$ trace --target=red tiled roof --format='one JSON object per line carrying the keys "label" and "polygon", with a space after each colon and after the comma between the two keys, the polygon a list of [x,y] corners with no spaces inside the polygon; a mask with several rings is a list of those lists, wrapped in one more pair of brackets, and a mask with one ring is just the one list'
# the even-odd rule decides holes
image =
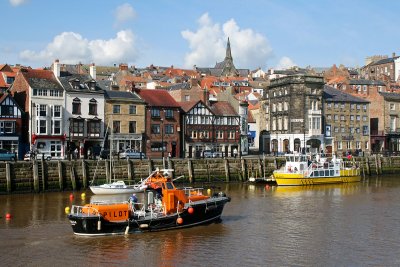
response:
{"label": "red tiled roof", "polygon": [[0,75],[0,87],[8,87],[4,79],[3,75]]}
{"label": "red tiled roof", "polygon": [[252,113],[253,112],[248,112],[248,123],[255,123],[256,121],[253,116]]}
{"label": "red tiled roof", "polygon": [[212,110],[215,115],[228,116],[235,116],[239,115],[237,113],[230,103],[226,101],[219,101],[215,103],[214,102],[211,106],[210,104],[210,109]]}
{"label": "red tiled roof", "polygon": [[183,111],[187,112],[191,109],[199,102],[201,101],[186,101],[184,102],[180,102],[182,110],[185,110]]}
{"label": "red tiled roof", "polygon": [[33,78],[46,79],[53,80],[55,77],[53,73],[53,71],[49,70],[30,69],[29,69],[25,69],[21,70],[21,72],[26,79]]}
{"label": "red tiled roof", "polygon": [[170,107],[179,108],[180,104],[174,100],[174,99],[166,90],[150,89],[137,89],[137,92],[139,95],[147,104],[151,106],[164,107]]}
{"label": "red tiled roof", "polygon": [[126,76],[122,78],[120,82],[121,85],[125,85],[126,81],[130,81],[136,83],[147,83],[147,79],[143,77],[130,76]]}
{"label": "red tiled roof", "polygon": [[182,76],[186,75],[192,77],[197,77],[198,75],[197,71],[193,70],[185,69],[181,69],[170,68],[166,69],[164,73],[170,77],[178,76]]}
{"label": "red tiled roof", "polygon": [[15,77],[16,75],[16,73],[15,72],[11,72],[7,71],[8,72],[2,72],[8,77]]}
{"label": "red tiled roof", "polygon": [[6,94],[3,94],[0,98],[0,105],[8,95],[9,94],[4,93]]}

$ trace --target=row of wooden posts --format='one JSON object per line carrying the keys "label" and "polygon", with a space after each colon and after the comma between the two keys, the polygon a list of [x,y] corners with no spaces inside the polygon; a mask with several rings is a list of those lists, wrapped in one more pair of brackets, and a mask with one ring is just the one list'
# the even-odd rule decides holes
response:
{"label": "row of wooden posts", "polygon": [[[67,165],[68,172],[63,171],[63,162],[58,160],[57,165],[59,190],[64,191],[65,174],[68,173],[73,191],[79,188],[77,186],[78,179],[81,184],[82,188],[86,189],[89,181],[87,166],[85,160],[79,160],[72,164]],[[360,166],[363,177],[374,174],[378,175],[382,174],[382,158],[377,155],[367,157],[359,157],[354,159],[356,163]],[[46,191],[47,184],[45,170],[45,161],[32,161],[33,175],[33,188],[34,192]],[[283,158],[271,157],[267,158],[263,157],[258,159],[258,162],[256,170],[260,175],[263,173],[264,177],[267,170],[266,162],[273,163],[268,165],[273,167],[269,170],[269,174],[275,169],[279,168],[285,160]],[[245,159],[242,158],[238,164],[237,171],[238,181],[246,182],[250,175],[246,172],[249,168]],[[12,184],[11,163],[5,163],[6,168],[5,168],[7,188],[9,194],[12,190]],[[193,164],[194,160],[188,159],[186,169],[188,177],[188,182],[193,183],[195,182],[195,178]],[[161,166],[156,166],[152,160],[149,160],[148,169],[148,174],[158,167],[161,169],[163,165],[173,169],[174,165],[172,161],[168,159],[167,163],[163,162]],[[231,167],[227,159],[223,159],[225,180],[227,182],[231,181],[232,165]],[[126,178],[129,182],[135,180],[132,167],[132,162],[127,161],[128,166],[127,170],[128,174]],[[81,179],[77,174],[74,164],[81,164]],[[111,172],[109,164],[106,164],[106,176],[108,181],[111,176]],[[392,158],[387,158],[386,163],[388,167],[392,167]],[[210,177],[210,170],[207,166],[207,173]]]}

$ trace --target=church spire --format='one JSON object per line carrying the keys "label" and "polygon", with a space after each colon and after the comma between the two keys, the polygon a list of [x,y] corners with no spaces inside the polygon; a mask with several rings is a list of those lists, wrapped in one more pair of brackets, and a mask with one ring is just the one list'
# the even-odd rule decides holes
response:
{"label": "church spire", "polygon": [[222,71],[221,76],[238,76],[239,74],[239,73],[236,69],[233,63],[233,58],[231,52],[230,40],[228,36],[228,38],[226,52],[226,56],[223,62],[222,63]]}
{"label": "church spire", "polygon": [[231,49],[230,44],[230,40],[228,36],[228,38],[226,51],[226,55],[225,60],[228,59],[232,59]]}

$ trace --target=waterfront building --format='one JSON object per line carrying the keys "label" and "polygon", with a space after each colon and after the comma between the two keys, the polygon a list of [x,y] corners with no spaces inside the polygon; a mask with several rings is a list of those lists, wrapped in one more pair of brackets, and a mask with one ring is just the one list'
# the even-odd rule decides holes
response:
{"label": "waterfront building", "polygon": [[65,146],[66,136],[64,130],[66,121],[65,118],[65,105],[64,90],[53,71],[49,70],[41,70],[26,68],[21,68],[17,74],[14,82],[10,88],[10,91],[19,105],[24,111],[26,115],[24,123],[27,130],[23,132],[23,140],[30,144],[32,148],[40,149],[42,152],[51,154],[52,158],[62,159],[65,155]]}
{"label": "waterfront building", "polygon": [[396,93],[384,92],[379,92],[380,95],[383,99],[379,102],[383,103],[383,110],[381,107],[381,113],[384,114],[383,118],[383,130],[385,138],[384,143],[378,143],[384,146],[382,147],[374,147],[375,150],[386,153],[390,155],[400,155],[400,121],[399,117],[400,111],[400,94]]}
{"label": "waterfront building", "polygon": [[234,151],[240,151],[240,117],[230,103],[223,101],[209,101],[207,106],[202,100],[196,101],[182,102],[181,104],[184,112],[183,119],[183,135],[185,156],[190,158],[203,156],[203,152],[210,149],[218,154],[215,154],[223,157],[232,156]]}
{"label": "waterfront building", "polygon": [[305,150],[314,152],[318,152],[325,147],[324,141],[325,141],[322,129],[322,99],[324,84],[323,78],[319,76],[304,74],[291,75],[271,80],[269,85],[265,92],[263,102],[266,122],[267,126],[262,135],[262,146],[267,154],[272,153],[277,154],[296,151],[300,152]]}
{"label": "waterfront building", "polygon": [[15,152],[18,159],[22,159],[23,156],[29,147],[26,142],[24,143],[22,139],[22,133],[27,130],[24,126],[23,122],[24,112],[9,93],[0,94],[0,148],[5,149],[11,152]]}
{"label": "waterfront building", "polygon": [[335,153],[339,155],[346,155],[347,153],[351,153],[357,155],[361,152],[369,154],[370,152],[370,107],[370,102],[362,98],[354,96],[329,86],[325,85],[323,92],[323,123],[324,121],[325,150],[328,154]]}
{"label": "waterfront building", "polygon": [[63,131],[67,139],[65,146],[66,155],[71,159],[72,152],[78,151],[76,156],[80,158],[87,158],[94,154],[99,154],[102,145],[104,134],[104,116],[104,90],[97,84],[96,77],[96,67],[93,63],[90,67],[90,74],[84,74],[69,72],[60,72],[60,64],[57,59],[53,64],[53,70],[60,83],[65,90],[64,119],[64,126]]}
{"label": "waterfront building", "polygon": [[165,157],[169,156],[174,157],[181,157],[182,152],[181,135],[181,110],[180,106],[166,90],[150,89],[135,89],[135,91],[146,104],[145,119],[146,124],[145,127],[144,137],[146,156],[154,158]]}
{"label": "waterfront building", "polygon": [[105,117],[106,125],[109,125],[108,140],[113,143],[108,145],[116,152],[122,151],[129,148],[141,152],[145,152],[144,135],[145,137],[145,103],[135,91],[125,91],[113,90],[119,88],[116,86],[111,86],[111,90],[105,91]]}

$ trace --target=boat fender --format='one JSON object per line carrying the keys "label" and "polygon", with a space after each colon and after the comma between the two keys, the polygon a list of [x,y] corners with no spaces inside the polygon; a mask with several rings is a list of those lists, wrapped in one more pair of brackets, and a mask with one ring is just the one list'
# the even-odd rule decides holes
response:
{"label": "boat fender", "polygon": [[101,221],[99,220],[97,224],[97,230],[100,231],[101,229]]}
{"label": "boat fender", "polygon": [[189,214],[193,214],[194,212],[194,211],[193,207],[189,207],[188,210],[188,211]]}
{"label": "boat fender", "polygon": [[180,217],[177,218],[177,223],[180,224],[184,223],[183,222],[183,219]]}
{"label": "boat fender", "polygon": [[125,235],[127,235],[129,231],[129,225],[128,225],[125,230]]}

